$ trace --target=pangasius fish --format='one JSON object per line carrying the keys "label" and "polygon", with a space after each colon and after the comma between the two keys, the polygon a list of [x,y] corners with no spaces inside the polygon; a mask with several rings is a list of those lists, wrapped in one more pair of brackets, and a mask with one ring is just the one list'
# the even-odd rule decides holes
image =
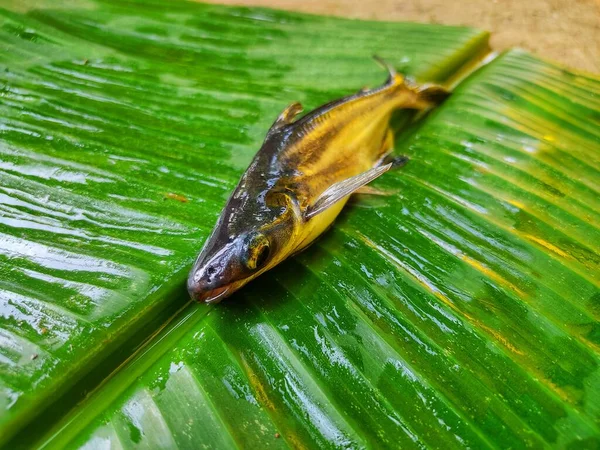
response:
{"label": "pangasius fish", "polygon": [[330,102],[295,120],[302,110],[300,103],[292,103],[280,114],[266,134],[264,142],[227,202],[212,233],[206,242],[189,275],[188,288],[190,295],[196,300],[211,303],[219,301],[290,256],[304,249],[329,227],[344,206],[349,196],[393,167],[403,165],[408,159],[404,157],[391,157],[394,139],[389,122],[393,111],[403,108],[420,110],[430,108],[449,94],[437,85],[416,85],[408,81],[389,66],[389,78],[383,86],[369,90],[364,89],[355,94]]}

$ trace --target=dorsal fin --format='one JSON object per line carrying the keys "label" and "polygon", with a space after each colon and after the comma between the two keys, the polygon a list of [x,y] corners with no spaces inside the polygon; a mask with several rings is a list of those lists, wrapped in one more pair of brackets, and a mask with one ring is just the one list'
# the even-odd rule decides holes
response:
{"label": "dorsal fin", "polygon": [[294,102],[285,108],[282,112],[278,117],[269,130],[268,135],[276,131],[282,127],[292,122],[297,115],[303,111],[303,106],[298,102]]}

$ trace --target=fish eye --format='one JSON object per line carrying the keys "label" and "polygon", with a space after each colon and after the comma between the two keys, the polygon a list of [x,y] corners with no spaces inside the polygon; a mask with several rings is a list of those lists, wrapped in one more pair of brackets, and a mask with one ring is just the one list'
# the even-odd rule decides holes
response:
{"label": "fish eye", "polygon": [[261,268],[266,262],[270,253],[270,247],[268,238],[264,234],[256,233],[250,237],[246,245],[245,258],[244,262],[247,268],[251,270],[255,270]]}

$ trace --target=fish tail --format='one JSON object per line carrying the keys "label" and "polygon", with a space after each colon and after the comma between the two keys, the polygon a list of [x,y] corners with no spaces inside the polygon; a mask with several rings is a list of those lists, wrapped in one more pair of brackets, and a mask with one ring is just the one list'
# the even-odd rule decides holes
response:
{"label": "fish tail", "polygon": [[426,102],[433,106],[437,105],[441,103],[451,95],[451,92],[439,85],[433,84],[424,84],[419,86],[415,89],[421,100],[421,101]]}
{"label": "fish tail", "polygon": [[421,85],[414,83],[407,79],[404,79],[402,83],[397,85],[396,91],[398,94],[399,107],[401,108],[422,110],[431,108],[436,106],[443,102],[451,93],[441,86],[433,84],[425,84]]}
{"label": "fish tail", "polygon": [[451,94],[448,90],[439,85],[429,83],[421,85],[415,83],[404,75],[398,72],[393,66],[377,55],[372,55],[377,63],[387,70],[389,75],[385,86],[394,87],[401,95],[399,96],[402,100],[400,107],[412,109],[427,109],[440,104]]}
{"label": "fish tail", "polygon": [[386,83],[386,87],[392,87],[402,95],[399,96],[402,100],[400,107],[411,109],[427,109],[440,104],[451,94],[448,90],[439,85],[427,83],[428,84],[418,85],[404,75],[398,72],[393,66],[377,55],[373,55],[374,60],[380,65],[388,71],[388,79]]}

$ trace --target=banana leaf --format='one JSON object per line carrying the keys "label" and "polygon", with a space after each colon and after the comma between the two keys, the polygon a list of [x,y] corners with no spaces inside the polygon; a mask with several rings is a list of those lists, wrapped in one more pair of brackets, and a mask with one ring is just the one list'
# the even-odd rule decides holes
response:
{"label": "banana leaf", "polygon": [[599,445],[598,296],[598,172],[600,137],[598,126],[600,82],[514,51],[500,57],[464,81],[449,100],[398,146],[413,158],[407,168],[378,180],[377,187],[398,193],[374,200],[362,199],[346,211],[332,230],[310,249],[271,272],[210,313],[201,305],[190,305],[135,358],[54,429],[43,442],[53,448],[67,446],[128,448],[132,446],[196,448],[200,444],[210,448],[326,447],[479,448],[594,448]]}
{"label": "banana leaf", "polygon": [[[300,99],[309,108],[384,77],[367,59],[375,52],[421,79],[441,81],[460,73],[486,46],[486,35],[472,30],[404,24],[365,23],[260,10],[171,3],[92,2],[93,8],[39,9],[26,14],[3,11],[3,29],[14,51],[3,53],[1,116],[2,261],[2,387],[6,396],[2,437],[17,433],[9,446],[193,448],[342,447],[470,448],[593,447],[600,445],[598,239],[600,144],[600,79],[566,70],[517,51],[503,55],[468,77],[441,108],[399,136],[397,151],[411,156],[410,165],[375,182],[390,195],[356,199],[315,246],[264,275],[217,308],[185,303],[183,279],[191,261],[212,226],[225,199],[256,149],[270,122],[287,103]],[[75,400],[103,380],[92,394],[66,414]],[[132,360],[117,367],[146,338]]]}
{"label": "banana leaf", "polygon": [[487,34],[471,29],[405,24],[364,22],[293,14],[260,9],[230,8],[183,2],[86,1],[57,6],[55,1],[8,1],[0,11],[0,274],[0,442],[38,437],[32,430],[49,426],[114,370],[188,302],[183,279],[233,187],[258,148],[269,125],[288,103],[300,100],[309,108],[385,79],[385,72],[370,59],[374,53],[421,80],[444,81],[487,48]]}

